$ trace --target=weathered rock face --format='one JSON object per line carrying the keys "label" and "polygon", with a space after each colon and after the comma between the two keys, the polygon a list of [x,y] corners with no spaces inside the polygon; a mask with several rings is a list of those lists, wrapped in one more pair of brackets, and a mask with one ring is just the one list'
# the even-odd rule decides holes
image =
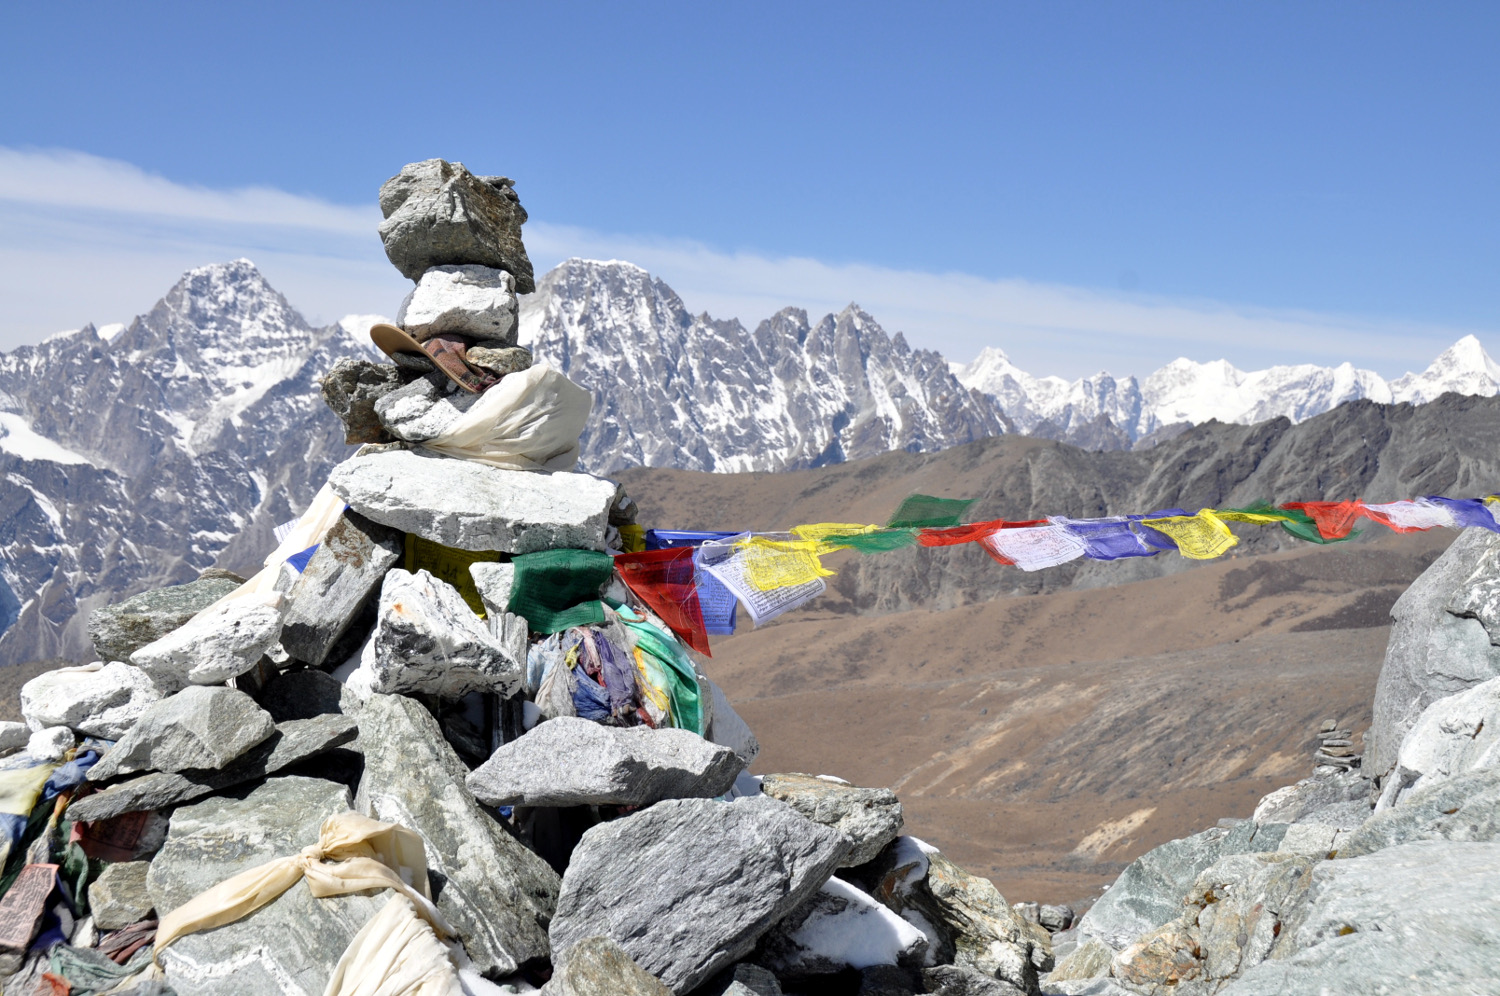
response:
{"label": "weathered rock face", "polygon": [[766,774],[761,783],[762,792],[786,803],[813,821],[834,828],[848,841],[850,848],[843,862],[845,866],[861,865],[875,858],[899,833],[903,825],[902,808],[894,793],[887,789],[861,788],[809,774]]}
{"label": "weathered rock face", "polygon": [[358,732],[354,719],[334,714],[302,720],[292,720],[278,724],[275,733],[244,755],[221,770],[193,771],[182,773],[151,773],[117,783],[72,803],[68,811],[70,817],[80,822],[90,822],[112,818],[124,813],[162,809],[200,798],[211,793],[264,777],[353,741]]}
{"label": "weathered rock face", "polygon": [[446,430],[479,400],[479,395],[456,389],[451,380],[441,373],[430,373],[417,378],[410,383],[381,397],[375,404],[375,412],[384,430],[396,439],[412,442],[421,442],[436,437]]}
{"label": "weathered rock face", "polygon": [[648,805],[663,799],[710,798],[726,793],[743,766],[734,752],[686,730],[608,727],[576,717],[561,717],[542,723],[519,738],[498,748],[489,760],[468,775],[467,786],[480,801],[490,805],[561,806],[594,805]]}
{"label": "weathered rock face", "polygon": [[651,975],[640,968],[618,944],[605,936],[582,939],[569,950],[567,960],[559,967],[542,991],[550,996],[666,996],[670,991]]}
{"label": "weathered rock face", "polygon": [[403,379],[395,365],[345,357],[339,359],[319,382],[322,399],[345,426],[345,442],[349,444],[376,443],[389,441],[375,412],[375,402],[403,385]]}
{"label": "weathered rock face", "polygon": [[761,939],[756,960],[785,978],[836,973],[848,968],[866,968],[875,965],[921,965],[928,949],[928,940],[921,931],[851,884],[833,877]]}
{"label": "weathered rock face", "polygon": [[516,345],[518,306],[513,275],[503,270],[477,265],[438,265],[420,274],[417,285],[402,303],[395,322],[420,342],[442,333],[451,333],[483,340],[494,349],[512,347]]}
{"label": "weathered rock face", "polygon": [[784,996],[779,981],[771,971],[751,962],[740,962],[724,970],[701,986],[698,992],[703,996]]}
{"label": "weathered rock face", "polygon": [[584,938],[601,935],[613,938],[645,969],[677,993],[685,993],[752,950],[758,938],[820,887],[841,858],[846,846],[837,833],[810,821],[782,803],[762,796],[726,803],[704,800],[671,800],[588,830],[571,857],[550,932],[554,950],[565,960],[569,949]]}
{"label": "weathered rock face", "polygon": [[1251,819],[1256,824],[1295,823],[1326,807],[1356,802],[1365,803],[1370,795],[1370,781],[1359,770],[1335,772],[1317,772],[1311,777],[1273,791],[1259,800]]}
{"label": "weathered rock face", "polygon": [[57,726],[66,726],[80,733],[115,740],[123,736],[146,710],[161,698],[161,693],[142,671],[127,664],[116,661],[58,670],[42,674],[23,685],[20,696],[21,713],[32,731]]}
{"label": "weathered rock face", "polygon": [[117,603],[95,610],[89,617],[89,636],[101,661],[128,661],[132,653],[187,623],[194,615],[237,588],[240,582],[220,577],[204,577],[189,583],[143,592]]}
{"label": "weathered rock face", "polygon": [[25,722],[19,722],[8,721],[0,723],[0,751],[7,752],[15,751],[25,746],[33,732]]}
{"label": "weathered rock face", "polygon": [[277,642],[282,625],[284,606],[280,593],[271,592],[264,596],[252,596],[230,602],[219,608],[195,617],[191,621],[133,653],[129,661],[143,670],[160,689],[168,693],[178,691],[192,684],[218,684],[249,671]]}
{"label": "weathered rock face", "polygon": [[941,996],[1023,996],[1025,991],[1002,980],[956,965],[944,965],[923,969],[922,976],[927,992]]}
{"label": "weathered rock face", "polygon": [[1433,702],[1500,675],[1500,626],[1489,608],[1500,571],[1500,535],[1477,529],[1464,530],[1447,551],[1410,586],[1392,608],[1393,626],[1374,701],[1373,723],[1366,736],[1365,770],[1381,778],[1396,762],[1401,741],[1423,710]]}
{"label": "weathered rock face", "polygon": [[1500,841],[1500,768],[1491,767],[1455,774],[1450,778],[1421,786],[1404,795],[1397,804],[1371,817],[1340,843],[1337,850],[1340,858],[1369,854],[1387,847],[1418,840],[1441,839],[1461,841]]}
{"label": "weathered rock face", "polygon": [[25,749],[26,753],[36,760],[44,762],[57,762],[62,760],[68,751],[75,747],[77,739],[72,731],[66,727],[54,727],[35,732],[28,738]]}
{"label": "weathered rock face", "polygon": [[399,561],[404,551],[404,535],[347,510],[329,530],[287,595],[288,606],[280,641],[288,654],[315,667],[323,664],[350,626],[369,609],[387,571]]}
{"label": "weathered rock face", "polygon": [[471,610],[456,589],[422,570],[414,575],[400,568],[387,573],[381,591],[374,642],[373,690],[382,693],[420,692],[454,699],[473,691],[487,691],[509,696],[523,679],[524,663],[513,659]]}
{"label": "weathered rock face", "polygon": [[1394,767],[1387,773],[1376,811],[1385,810],[1399,801],[1403,793],[1466,771],[1493,766],[1500,760],[1500,678],[1494,678],[1434,702],[1423,711],[1402,741]]}
{"label": "weathered rock face", "polygon": [[90,911],[97,929],[106,930],[121,929],[148,917],[153,910],[153,902],[147,886],[147,875],[150,865],[146,860],[111,863],[88,888]]}
{"label": "weathered rock face", "polygon": [[[300,881],[276,900],[240,921],[179,939],[159,956],[169,984],[178,992],[222,996],[321,996],[337,962],[360,927],[384,905],[389,894],[313,898],[305,881]],[[218,796],[175,810],[166,842],[152,863],[146,880],[158,914],[165,914],[227,878],[278,857],[291,855],[318,841],[321,821],[350,807],[346,788],[320,779],[287,777],[272,779],[241,798]]]}
{"label": "weathered rock face", "polygon": [[360,713],[360,744],[365,756],[365,769],[358,795],[358,808],[374,818],[407,826],[423,837],[437,905],[459,932],[469,955],[481,972],[509,974],[526,961],[549,957],[548,928],[558,896],[558,877],[542,859],[527,849],[480,808],[463,784],[468,771],[447,744],[436,721],[419,703],[402,695],[374,695]]}
{"label": "weathered rock face", "polygon": [[104,781],[119,775],[142,771],[180,772],[191,769],[222,769],[273,734],[276,728],[271,716],[242,691],[221,686],[192,686],[151,706],[112,749],[88,772],[91,781]]}
{"label": "weathered rock face", "polygon": [[402,450],[370,453],[344,462],[333,471],[328,483],[356,511],[370,519],[442,544],[467,550],[522,553],[561,548],[603,550],[609,506],[614,497],[615,484],[589,475],[570,473],[541,474],[497,469],[472,461]]}
{"label": "weathered rock face", "polygon": [[389,259],[404,276],[415,281],[433,266],[472,264],[504,270],[515,276],[515,289],[523,294],[535,291],[533,271],[522,242],[521,228],[528,217],[507,177],[476,177],[461,164],[432,159],[403,166],[399,174],[381,186],[379,200],[384,219],[378,230]]}
{"label": "weathered rock face", "polygon": [[1498,974],[1493,924],[1500,922],[1500,844],[1423,841],[1391,847],[1357,858],[1319,862],[1312,870],[1312,884],[1299,910],[1291,917],[1271,958],[1254,967],[1221,992],[1226,996],[1269,996],[1287,993],[1348,993],[1375,994],[1492,992]]}
{"label": "weathered rock face", "polygon": [[476,346],[466,350],[465,359],[471,364],[482,368],[500,377],[530,369],[534,361],[532,353],[523,347],[516,346],[505,348],[497,348]]}

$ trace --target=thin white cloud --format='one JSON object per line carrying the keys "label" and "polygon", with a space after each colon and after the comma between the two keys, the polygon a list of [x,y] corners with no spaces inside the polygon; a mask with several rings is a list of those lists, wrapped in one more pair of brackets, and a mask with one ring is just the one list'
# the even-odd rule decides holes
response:
{"label": "thin white cloud", "polygon": [[[937,349],[954,360],[967,360],[988,344],[1001,347],[1032,372],[1074,376],[1099,370],[1143,374],[1181,354],[1200,361],[1225,357],[1243,368],[1298,362],[1336,363],[1346,359],[1389,376],[1422,367],[1455,339],[1478,330],[1150,297],[956,273],[903,271],[872,265],[726,252],[689,240],[612,235],[536,221],[527,224],[526,241],[539,273],[569,256],[629,259],[668,282],[692,310],[741,319],[748,326],[791,304],[818,317],[856,300],[890,331],[904,331],[913,346]],[[315,322],[330,322],[349,312],[392,314],[409,285],[385,260],[376,233],[378,207],[349,207],[265,187],[219,190],[177,183],[124,162],[68,151],[0,148],[0,292],[7,304],[0,348],[9,348],[82,323],[124,321],[145,310],[189,267],[245,255],[254,260],[275,286]]]}

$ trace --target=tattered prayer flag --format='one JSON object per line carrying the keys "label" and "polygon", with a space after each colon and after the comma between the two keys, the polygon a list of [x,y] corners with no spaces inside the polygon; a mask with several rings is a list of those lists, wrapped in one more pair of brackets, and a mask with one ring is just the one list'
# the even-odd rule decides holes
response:
{"label": "tattered prayer flag", "polygon": [[922,529],[917,535],[917,542],[926,547],[941,547],[981,541],[985,537],[1000,529],[1028,528],[1049,524],[1047,519],[1021,521],[992,520],[942,529]]}
{"label": "tattered prayer flag", "polygon": [[891,528],[945,528],[959,526],[963,514],[975,500],[948,499],[912,493],[903,501],[886,525]]}
{"label": "tattered prayer flag", "polygon": [[1050,523],[1042,526],[1020,529],[1000,529],[984,537],[980,542],[1024,571],[1034,571],[1059,565],[1083,556],[1086,548],[1084,541],[1063,525]]}
{"label": "tattered prayer flag", "polygon": [[790,531],[801,540],[812,541],[840,541],[845,538],[857,536],[877,531],[882,527],[875,525],[825,522],[795,526]]}
{"label": "tattered prayer flag", "polygon": [[645,545],[648,550],[685,547],[696,547],[708,542],[736,537],[744,534],[731,532],[672,530],[664,530],[652,529],[645,532]]}
{"label": "tattered prayer flag", "polygon": [[599,596],[602,587],[614,574],[614,558],[599,551],[575,549],[556,549],[514,556],[515,575],[507,611],[525,617],[532,630],[546,634],[557,632],[576,626],[601,624],[605,621],[604,606]]}
{"label": "tattered prayer flag", "polygon": [[1454,499],[1437,496],[1430,496],[1423,500],[1436,503],[1451,511],[1458,527],[1477,527],[1500,532],[1500,524],[1480,499]]}
{"label": "tattered prayer flag", "polygon": [[1421,499],[1414,501],[1401,501],[1377,504],[1362,503],[1365,516],[1370,519],[1400,533],[1429,530],[1436,527],[1454,527],[1456,523],[1453,513],[1443,506],[1428,500]]}
{"label": "tattered prayer flag", "polygon": [[1214,513],[1221,521],[1230,521],[1261,525],[1282,523],[1297,518],[1294,513],[1277,509],[1267,504],[1259,503],[1246,508],[1215,509]]}
{"label": "tattered prayer flag", "polygon": [[413,533],[406,533],[404,569],[412,573],[423,570],[454,587],[473,611],[482,618],[486,618],[486,610],[470,570],[472,564],[480,562],[495,562],[503,560],[507,555],[494,551],[472,551],[453,548],[422,538]]}
{"label": "tattered prayer flag", "polygon": [[1287,506],[1277,508],[1263,502],[1241,509],[1217,509],[1214,513],[1223,520],[1265,524],[1278,521],[1285,532],[1301,540],[1322,544],[1344,541],[1359,536],[1359,531],[1352,531],[1343,537],[1331,538],[1323,536],[1313,518],[1300,509]]}
{"label": "tattered prayer flag", "polygon": [[722,551],[709,551],[710,543],[704,549],[704,569],[725,585],[745,608],[756,626],[805,603],[827,590],[822,577],[815,577],[801,584],[762,590],[750,582],[747,564],[751,547],[733,547],[730,556],[722,556]]}
{"label": "tattered prayer flag", "polygon": [[822,566],[819,555],[829,551],[829,547],[819,542],[796,540],[775,540],[760,536],[752,536],[737,543],[746,581],[757,590],[766,591],[787,587],[796,587],[836,573]]}
{"label": "tattered prayer flag", "polygon": [[1195,516],[1174,516],[1142,520],[1144,524],[1170,537],[1176,544],[1180,554],[1191,559],[1215,559],[1237,544],[1237,539],[1225,524],[1215,514],[1214,509],[1204,508]]}
{"label": "tattered prayer flag", "polygon": [[614,565],[623,581],[689,646],[709,657],[711,653],[699,597],[693,547],[685,547],[619,555],[614,558]]}
{"label": "tattered prayer flag", "polygon": [[1160,551],[1177,551],[1178,547],[1175,541],[1168,535],[1152,528],[1147,523],[1155,519],[1188,515],[1183,509],[1166,509],[1144,514],[1126,515],[1137,535],[1147,547]]}
{"label": "tattered prayer flag", "polygon": [[736,631],[737,613],[737,601],[733,593],[715,576],[705,569],[701,549],[694,550],[696,572],[695,581],[706,632],[711,635],[731,635]]}
{"label": "tattered prayer flag", "polygon": [[887,552],[916,543],[916,532],[911,529],[894,529],[873,525],[830,523],[795,526],[791,532],[803,540],[823,542],[831,553],[833,549],[853,549],[861,553]]}
{"label": "tattered prayer flag", "polygon": [[633,553],[642,552],[647,549],[645,537],[645,528],[637,524],[628,524],[619,527],[618,531],[621,539],[622,551],[626,553]]}
{"label": "tattered prayer flag", "polygon": [[1363,507],[1357,500],[1346,502],[1292,502],[1282,504],[1281,509],[1304,511],[1314,522],[1322,539],[1341,539],[1349,536],[1355,523],[1363,514]]}
{"label": "tattered prayer flag", "polygon": [[35,936],[47,903],[58,881],[58,865],[48,863],[26,864],[0,902],[0,948],[24,952]]}
{"label": "tattered prayer flag", "polygon": [[1072,519],[1064,517],[1055,517],[1050,521],[1063,526],[1082,540],[1085,546],[1085,556],[1095,560],[1108,561],[1130,557],[1154,556],[1158,551],[1149,546],[1131,529],[1130,520],[1122,516],[1093,519]]}

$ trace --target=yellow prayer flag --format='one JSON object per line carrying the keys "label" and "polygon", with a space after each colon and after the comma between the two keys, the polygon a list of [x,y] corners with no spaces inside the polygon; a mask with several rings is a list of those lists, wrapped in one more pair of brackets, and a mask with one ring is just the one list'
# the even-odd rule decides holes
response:
{"label": "yellow prayer flag", "polygon": [[807,540],[782,541],[752,536],[736,544],[743,561],[746,580],[757,590],[765,591],[804,584],[821,577],[832,576],[834,572],[823,567],[818,556],[838,547]]}
{"label": "yellow prayer flag", "polygon": [[836,541],[838,537],[863,535],[877,531],[883,527],[875,525],[825,522],[795,526],[790,531],[802,540],[809,541]]}
{"label": "yellow prayer flag", "polygon": [[1177,544],[1180,554],[1191,559],[1215,559],[1237,544],[1237,539],[1212,509],[1204,508],[1196,516],[1173,516],[1142,520],[1144,524],[1156,529],[1167,535]]}
{"label": "yellow prayer flag", "polygon": [[1285,514],[1267,514],[1235,510],[1212,510],[1212,514],[1221,521],[1231,521],[1262,525],[1278,523],[1293,520],[1292,516]]}

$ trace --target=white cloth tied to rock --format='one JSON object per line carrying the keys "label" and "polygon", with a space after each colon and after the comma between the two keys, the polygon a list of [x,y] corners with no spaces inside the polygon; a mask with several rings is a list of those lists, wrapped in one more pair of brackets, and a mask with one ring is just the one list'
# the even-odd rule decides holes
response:
{"label": "white cloth tied to rock", "polygon": [[508,374],[441,434],[420,444],[427,449],[509,470],[544,471],[566,471],[574,469],[580,452],[578,442],[593,404],[591,394],[556,370],[546,365],[534,365],[526,370]]}

